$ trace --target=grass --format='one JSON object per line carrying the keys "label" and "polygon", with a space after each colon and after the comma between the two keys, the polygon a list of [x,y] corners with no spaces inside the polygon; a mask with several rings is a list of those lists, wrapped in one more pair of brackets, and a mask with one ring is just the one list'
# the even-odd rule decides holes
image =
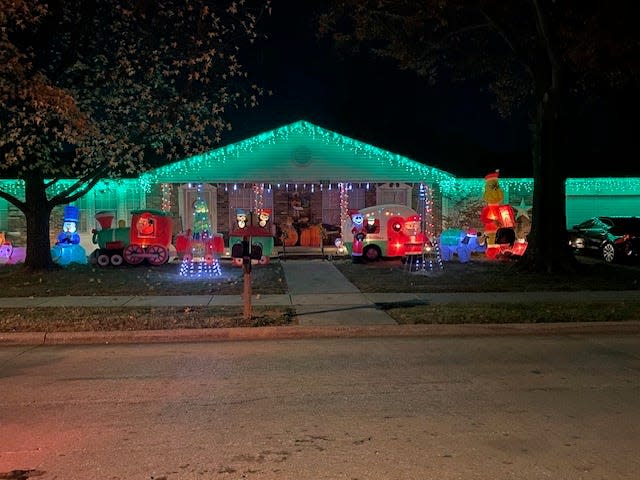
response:
{"label": "grass", "polygon": [[[159,266],[140,265],[103,268],[95,265],[86,265],[72,264],[66,267],[44,272],[30,273],[19,265],[6,265],[0,269],[0,297],[43,297],[76,295],[80,296],[111,295],[228,295],[241,294],[243,286],[243,269],[231,265],[230,261],[221,260],[222,276],[209,278],[187,278],[179,276],[179,264],[170,263]],[[252,286],[254,294],[277,294],[286,292],[286,282],[279,262],[275,261],[265,266],[255,266],[252,271]]]}
{"label": "grass", "polygon": [[385,311],[400,324],[484,324],[537,323],[574,322],[596,322],[629,321],[640,320],[640,300],[631,302],[619,304],[605,304],[594,302],[569,303],[557,304],[540,303],[521,305],[516,303],[475,305],[471,304],[459,305],[417,305],[406,307],[391,307]]}
{"label": "grass", "polygon": [[344,260],[335,263],[336,267],[353,283],[362,291],[367,293],[386,292],[431,292],[435,293],[460,292],[503,292],[548,291],[617,290],[633,290],[640,289],[640,265],[609,264],[586,257],[579,257],[579,271],[575,273],[549,276],[542,274],[526,273],[516,270],[515,262],[487,260],[484,256],[474,256],[472,261],[464,264],[457,261],[446,262],[442,271],[409,273],[406,267],[398,261],[384,261],[366,264],[357,264]]}
{"label": "grass", "polygon": [[[442,271],[412,273],[398,260],[355,265],[350,259],[337,259],[332,263],[363,292],[399,293],[406,292],[489,292],[617,290],[639,290],[638,300],[623,304],[599,304],[586,299],[576,304],[542,304],[449,305],[389,304],[383,308],[399,323],[538,323],[542,322],[640,320],[640,265],[613,265],[580,257],[580,271],[574,274],[552,276],[522,273],[516,270],[513,263],[488,261],[481,257],[474,257],[471,263],[464,264],[454,261],[446,263]],[[223,276],[206,279],[185,279],[178,274],[179,265],[174,263],[161,266],[129,266],[101,268],[93,265],[74,265],[48,272],[30,273],[15,265],[0,267],[0,297],[30,296],[101,295],[242,295],[244,273],[227,260],[221,260]],[[0,309],[0,332],[35,331],[88,331],[239,327],[288,325],[295,322],[295,312],[289,307],[253,307],[253,317],[248,320],[243,319],[241,307],[211,307],[165,308],[121,307],[108,309],[90,308],[48,308]],[[265,266],[254,266],[252,273],[252,290],[254,294],[282,294],[288,291],[280,260],[276,260]]]}
{"label": "grass", "polygon": [[0,309],[0,332],[53,332],[86,331],[113,331],[158,330],[271,326],[288,325],[292,323],[293,311],[286,307],[252,307],[252,319],[243,319],[242,307],[203,307],[127,308],[123,307],[109,308],[107,315],[103,308],[70,308],[54,307],[48,308]]}

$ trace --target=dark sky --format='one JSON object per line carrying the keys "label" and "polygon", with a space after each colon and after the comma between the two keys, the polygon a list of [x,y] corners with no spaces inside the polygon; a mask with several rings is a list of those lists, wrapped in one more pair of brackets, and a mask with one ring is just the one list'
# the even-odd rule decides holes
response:
{"label": "dark sky", "polygon": [[[262,100],[260,107],[232,115],[233,132],[225,137],[224,143],[231,143],[301,119],[463,177],[481,177],[498,167],[507,178],[532,176],[528,114],[521,112],[508,119],[502,119],[491,107],[491,96],[478,85],[462,85],[443,82],[432,87],[411,72],[400,71],[391,62],[366,57],[341,59],[327,42],[317,42],[312,16],[314,4],[323,3],[316,0],[274,0],[272,16],[266,19],[263,28],[270,36],[247,61],[251,75],[258,83],[274,92],[273,97]],[[640,176],[640,167],[633,156],[624,151],[631,146],[634,126],[628,119],[637,114],[636,107],[627,97],[613,98],[592,109],[592,113],[582,116],[576,123],[575,154],[570,164],[571,176]]]}

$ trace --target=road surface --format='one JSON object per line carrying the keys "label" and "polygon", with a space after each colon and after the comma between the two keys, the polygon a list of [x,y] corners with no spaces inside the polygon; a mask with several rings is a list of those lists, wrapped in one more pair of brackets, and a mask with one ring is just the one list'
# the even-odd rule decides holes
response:
{"label": "road surface", "polygon": [[640,466],[640,337],[576,335],[442,338],[373,338],[226,342],[178,344],[24,347],[0,347],[0,478],[168,480],[199,479],[373,479],[564,479],[637,479]]}

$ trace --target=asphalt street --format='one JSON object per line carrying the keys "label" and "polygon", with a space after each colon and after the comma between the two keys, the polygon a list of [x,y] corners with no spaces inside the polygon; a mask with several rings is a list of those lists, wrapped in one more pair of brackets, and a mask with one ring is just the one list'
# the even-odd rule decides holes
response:
{"label": "asphalt street", "polygon": [[637,480],[640,469],[640,343],[637,335],[584,335],[344,338],[264,341],[80,346],[6,346],[0,349],[0,478],[170,480],[197,479],[399,479],[527,479],[598,479]]}

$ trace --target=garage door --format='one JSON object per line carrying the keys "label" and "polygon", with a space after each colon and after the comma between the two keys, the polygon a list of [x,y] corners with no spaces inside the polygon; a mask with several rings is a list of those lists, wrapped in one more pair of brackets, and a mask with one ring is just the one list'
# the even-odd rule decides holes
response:
{"label": "garage door", "polygon": [[599,195],[597,196],[567,196],[566,208],[567,226],[569,228],[591,217],[596,216],[614,215],[623,216],[640,216],[640,195]]}

